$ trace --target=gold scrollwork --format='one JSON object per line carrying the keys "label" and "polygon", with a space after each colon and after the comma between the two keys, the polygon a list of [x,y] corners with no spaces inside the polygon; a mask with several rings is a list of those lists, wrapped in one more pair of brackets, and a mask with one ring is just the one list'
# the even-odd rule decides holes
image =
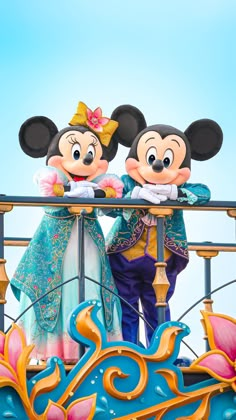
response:
{"label": "gold scrollwork", "polygon": [[2,258],[0,258],[0,304],[5,304],[6,302],[5,295],[6,297],[6,292],[9,282],[9,281],[8,277],[6,273],[5,266],[6,260]]}
{"label": "gold scrollwork", "polygon": [[0,213],[3,213],[11,211],[13,209],[13,205],[7,204],[0,204]]}

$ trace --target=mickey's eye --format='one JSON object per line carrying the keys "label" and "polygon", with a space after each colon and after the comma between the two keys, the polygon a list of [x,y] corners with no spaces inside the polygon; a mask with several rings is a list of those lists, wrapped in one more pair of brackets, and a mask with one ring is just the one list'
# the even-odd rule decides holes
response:
{"label": "mickey's eye", "polygon": [[94,158],[96,153],[95,148],[93,144],[90,144],[87,150],[87,154],[89,154]]}
{"label": "mickey's eye", "polygon": [[167,149],[164,155],[163,160],[164,167],[167,168],[171,165],[174,159],[174,155],[172,150],[171,149]]}
{"label": "mickey's eye", "polygon": [[155,147],[150,147],[147,152],[146,155],[146,162],[149,164],[147,165],[152,165],[153,163],[157,158],[157,151]]}
{"label": "mickey's eye", "polygon": [[74,144],[71,151],[72,157],[75,160],[79,160],[80,156],[81,148],[79,143],[74,143]]}

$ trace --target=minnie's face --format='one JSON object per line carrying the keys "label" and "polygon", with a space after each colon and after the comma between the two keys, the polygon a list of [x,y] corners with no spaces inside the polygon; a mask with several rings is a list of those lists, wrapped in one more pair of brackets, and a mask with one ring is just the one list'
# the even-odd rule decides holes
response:
{"label": "minnie's face", "polygon": [[180,168],[185,158],[187,150],[185,142],[178,134],[170,134],[162,138],[158,132],[154,131],[147,131],[139,139],[137,147],[137,159],[129,158],[126,161],[126,168],[127,172],[131,177],[142,185],[147,183],[156,184],[171,184],[180,185],[188,180],[190,176],[190,169],[186,167],[184,168]]}
{"label": "minnie's face", "polygon": [[105,160],[101,160],[102,154],[102,147],[98,138],[94,133],[87,131],[83,133],[75,130],[68,130],[59,139],[58,147],[61,155],[51,156],[48,161],[48,165],[56,167],[64,172],[70,180],[87,179],[89,182],[97,176],[106,172],[108,168],[108,162]]}

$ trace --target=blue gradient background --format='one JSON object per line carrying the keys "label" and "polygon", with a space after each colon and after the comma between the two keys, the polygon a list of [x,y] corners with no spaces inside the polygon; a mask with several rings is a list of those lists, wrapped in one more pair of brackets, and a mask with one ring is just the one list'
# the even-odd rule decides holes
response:
{"label": "blue gradient background", "polygon": [[[18,132],[21,125],[27,118],[36,115],[45,115],[52,119],[60,129],[66,126],[75,111],[78,101],[82,100],[92,109],[101,106],[104,115],[109,116],[115,107],[124,103],[134,104],[143,111],[148,124],[163,123],[173,125],[184,131],[192,121],[201,118],[212,118],[220,124],[224,133],[224,142],[220,153],[211,160],[204,162],[193,162],[190,181],[206,183],[211,188],[213,200],[236,200],[235,174],[236,62],[236,2],[232,0],[165,1],[153,0],[89,1],[61,0],[41,1],[15,0],[10,3],[0,2],[0,96],[1,163],[0,168],[1,192],[10,195],[38,195],[37,189],[32,180],[34,172],[44,164],[44,159],[33,159],[23,154],[18,143]],[[185,212],[186,227],[189,241],[235,242],[235,222],[222,212],[202,213],[204,212]],[[202,260],[192,253],[189,266],[179,277],[176,293],[171,302],[173,319],[177,318],[187,307],[204,294],[204,266]],[[5,216],[5,236],[32,236],[42,215],[42,209],[26,209],[16,208]],[[236,277],[236,255],[223,253],[212,261],[212,288]],[[203,334],[200,323],[199,305],[185,320],[194,332],[187,341],[198,353],[204,349]],[[235,316],[234,285],[215,297],[214,311]],[[7,273],[10,278],[24,250],[7,247],[5,251]],[[128,150],[121,147],[109,170],[120,175],[124,172],[124,160]],[[17,313],[17,302],[12,298],[9,287],[7,313]],[[103,225],[105,231],[110,223],[109,219]],[[183,348],[183,355],[189,352]]]}

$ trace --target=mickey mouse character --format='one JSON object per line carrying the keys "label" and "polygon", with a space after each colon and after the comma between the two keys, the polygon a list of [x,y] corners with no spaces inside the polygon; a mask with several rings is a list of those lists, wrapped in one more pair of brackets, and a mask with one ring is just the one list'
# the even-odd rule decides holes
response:
{"label": "mickey mouse character", "polygon": [[[101,108],[91,111],[84,103],[80,102],[76,113],[72,119],[69,126],[59,131],[52,120],[42,116],[33,117],[25,121],[20,129],[19,136],[20,145],[26,154],[35,158],[47,156],[47,166],[38,172],[35,179],[43,196],[87,197],[104,196],[107,188],[114,196],[121,197],[123,184],[114,176],[110,176],[108,183],[104,175],[117,150],[117,142],[113,135],[119,123],[102,116]],[[28,306],[42,295],[65,281],[78,275],[78,218],[63,207],[45,207],[45,214],[21,260],[11,281],[11,285],[16,297],[20,302],[20,312],[24,311]],[[32,356],[37,359],[46,359],[51,356],[58,356],[66,362],[78,360],[78,346],[68,335],[66,324],[68,315],[78,304],[80,299],[79,294],[78,279],[56,289],[36,303],[21,319],[21,325],[25,331],[28,342],[36,344]],[[85,275],[108,287],[112,291],[116,291],[114,282],[106,255],[104,239],[100,224],[97,220],[96,211],[85,216]],[[106,329],[109,341],[121,339],[121,312],[119,299],[107,290],[85,279],[85,299],[99,299],[102,303],[100,318]]]}
{"label": "mickey mouse character", "polygon": [[[152,203],[157,204],[168,199],[176,200],[185,204],[205,204],[210,198],[210,192],[207,186],[200,184],[193,184],[187,183],[191,173],[191,159],[202,161],[212,158],[220,149],[223,137],[222,130],[216,122],[208,119],[202,119],[194,122],[183,132],[176,128],[167,125],[157,124],[147,127],[144,116],[139,109],[130,105],[125,105],[117,107],[111,117],[120,124],[115,134],[116,139],[123,145],[130,148],[126,161],[126,169],[128,174],[120,177],[124,184],[123,197],[134,199],[144,199]],[[110,215],[117,218],[107,238],[107,251],[113,274],[120,296],[125,298],[136,310],[140,299],[144,315],[154,329],[157,325],[157,310],[155,306],[156,298],[152,285],[155,275],[155,266],[157,251],[157,219],[144,210],[137,209],[132,211],[113,211]],[[174,293],[177,275],[186,267],[189,260],[186,235],[182,210],[174,210],[173,215],[165,218],[164,255],[166,263],[166,272],[170,285],[167,295],[167,303]],[[122,302],[122,322],[123,338],[128,341],[138,343],[138,315]],[[146,343],[149,344],[153,331],[150,327],[146,326]],[[166,320],[170,319],[169,305],[166,309]]]}

